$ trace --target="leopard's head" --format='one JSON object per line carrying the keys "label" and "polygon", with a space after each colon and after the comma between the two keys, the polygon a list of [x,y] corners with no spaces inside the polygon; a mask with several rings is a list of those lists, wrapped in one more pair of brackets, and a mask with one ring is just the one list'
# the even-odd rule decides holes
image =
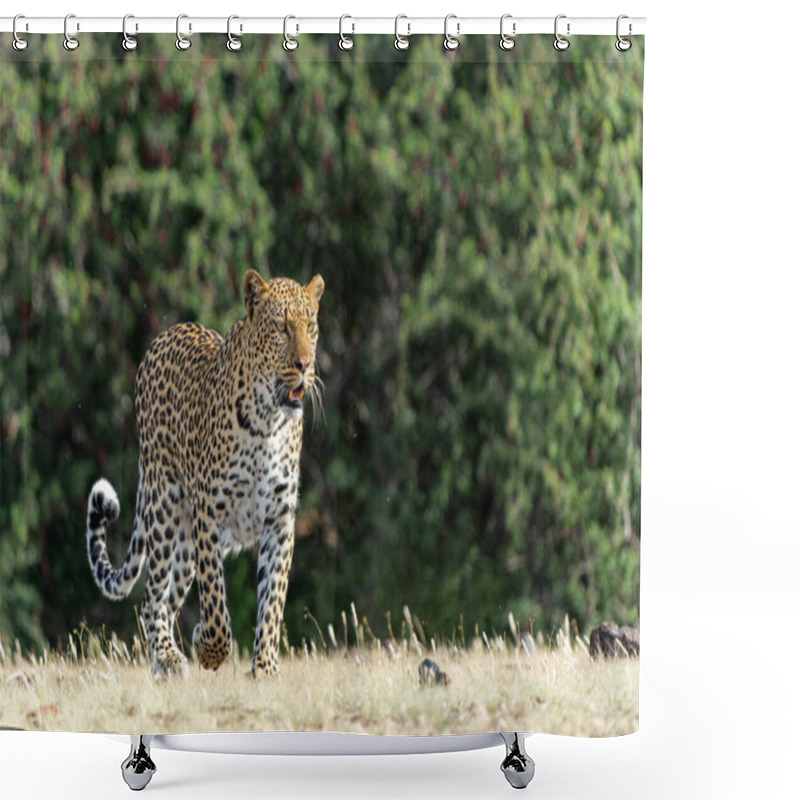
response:
{"label": "leopard's head", "polygon": [[257,272],[249,270],[244,277],[244,296],[250,335],[251,362],[268,389],[269,400],[291,418],[302,419],[304,397],[310,396],[314,405],[318,405],[320,397],[320,382],[317,376],[315,363],[318,334],[317,318],[319,303],[324,290],[324,281],[320,275],[315,275],[305,287],[289,278],[274,278],[265,282]]}

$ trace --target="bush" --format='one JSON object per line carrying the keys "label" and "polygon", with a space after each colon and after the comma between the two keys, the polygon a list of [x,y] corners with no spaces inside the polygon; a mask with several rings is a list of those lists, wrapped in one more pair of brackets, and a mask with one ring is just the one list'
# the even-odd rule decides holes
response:
{"label": "bush", "polygon": [[[373,622],[409,604],[431,630],[450,636],[459,626],[501,627],[509,611],[547,631],[568,614],[584,627],[603,617],[632,622],[638,614],[641,360],[641,48],[619,55],[607,41],[586,37],[559,55],[546,37],[529,39],[509,54],[479,36],[448,57],[434,38],[417,38],[406,56],[388,52],[385,37],[360,37],[353,52],[341,54],[329,40],[306,39],[297,54],[285,54],[274,37],[252,37],[242,55],[228,56],[217,37],[202,37],[189,54],[174,54],[169,37],[149,37],[138,52],[122,55],[116,37],[94,36],[75,54],[63,54],[54,36],[0,64],[0,119],[2,431],[0,634],[29,644],[56,639],[83,618],[132,633],[136,622],[128,604],[112,607],[95,589],[84,559],[85,499],[93,479],[105,474],[119,490],[124,518],[110,538],[119,563],[126,546],[137,481],[136,433],[132,412],[134,371],[152,337],[177,320],[195,320],[224,332],[243,314],[240,285],[246,268],[307,281],[316,270],[326,279],[318,363],[326,384],[325,421],[306,429],[297,545],[286,616],[290,638],[303,635],[305,607],[324,625],[353,600]],[[256,608],[253,564],[241,559],[228,565],[229,595],[236,635],[249,641]]]}

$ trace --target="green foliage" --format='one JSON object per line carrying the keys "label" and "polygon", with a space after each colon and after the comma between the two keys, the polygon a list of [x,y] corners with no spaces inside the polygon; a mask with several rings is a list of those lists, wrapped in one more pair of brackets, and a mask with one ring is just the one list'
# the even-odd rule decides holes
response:
{"label": "green foliage", "polygon": [[[583,628],[605,617],[630,622],[638,615],[641,339],[641,50],[619,55],[606,39],[583,38],[565,53],[555,53],[548,39],[526,39],[510,54],[478,36],[447,56],[437,40],[418,37],[405,55],[387,51],[385,38],[360,37],[353,52],[342,54],[327,40],[310,38],[292,55],[269,37],[252,37],[243,53],[229,57],[216,37],[202,38],[188,54],[176,54],[168,38],[148,37],[146,53],[122,54],[115,37],[94,36],[75,54],[62,53],[54,36],[0,64],[0,314],[2,483],[0,487],[0,635],[33,644],[45,637],[52,641],[83,619],[134,632],[131,605],[112,606],[98,595],[84,560],[85,499],[93,479],[105,474],[119,490],[124,514],[110,545],[118,563],[126,546],[138,475],[132,384],[137,364],[154,334],[178,320],[196,320],[224,332],[243,314],[239,283],[247,267],[306,281],[318,270],[326,279],[318,363],[326,384],[325,419],[307,427],[297,545],[286,617],[290,638],[306,632],[305,608],[324,625],[353,601],[373,622],[409,604],[431,631],[450,635],[461,625],[501,628],[509,611],[547,632],[569,613]],[[253,563],[243,558],[226,565],[236,637],[249,643],[255,615]]]}

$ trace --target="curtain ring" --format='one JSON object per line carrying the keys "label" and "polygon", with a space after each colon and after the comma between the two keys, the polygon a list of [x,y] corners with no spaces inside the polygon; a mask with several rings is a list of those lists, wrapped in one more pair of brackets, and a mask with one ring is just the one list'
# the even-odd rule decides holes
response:
{"label": "curtain ring", "polygon": [[299,40],[288,35],[288,21],[297,18],[291,15],[287,15],[284,19],[283,32],[284,37],[283,48],[288,52],[295,51],[299,46]]}
{"label": "curtain ring", "polygon": [[[343,30],[343,24],[345,19],[352,19],[351,15],[345,14],[340,17],[339,24],[339,40],[338,45],[341,50],[346,51],[353,49],[354,45],[354,40],[350,37],[344,35]],[[352,24],[352,32],[354,33],[356,25]]]}
{"label": "curtain ring", "polygon": [[395,17],[395,39],[394,46],[399,51],[403,51],[408,50],[410,46],[410,42],[407,36],[410,36],[410,23],[406,23],[408,29],[406,37],[399,35],[399,21],[402,19],[409,19],[406,15],[402,14]]}
{"label": "curtain ring", "polygon": [[450,19],[458,18],[456,14],[449,14],[445,17],[444,26],[444,38],[443,45],[446,50],[450,51],[454,51],[459,48],[460,43],[458,37],[460,30],[460,23],[457,21],[456,28],[456,35],[451,35],[448,31],[448,24]]}
{"label": "curtain ring", "polygon": [[76,38],[69,34],[68,29],[69,20],[76,18],[76,14],[69,14],[65,16],[64,27],[64,39],[63,46],[66,50],[71,52],[77,50],[80,44]]}
{"label": "curtain ring", "polygon": [[[631,40],[622,36],[620,32],[620,24],[623,19],[629,19],[629,17],[625,15],[621,15],[617,18],[616,29],[616,34],[617,40],[615,44],[616,49],[621,52],[626,52],[631,48],[632,44]],[[628,31],[630,36],[632,26],[629,22]]]}
{"label": "curtain ring", "polygon": [[18,20],[26,18],[24,15],[19,14],[14,17],[12,29],[13,37],[12,45],[15,50],[19,52],[24,51],[28,46],[29,42],[20,36],[17,29]]}
{"label": "curtain ring", "polygon": [[[564,51],[569,48],[570,43],[569,40],[560,35],[558,29],[559,20],[567,18],[567,15],[560,14],[555,17],[554,32],[554,48],[559,51]],[[570,24],[568,21],[567,26],[567,35],[570,35]]]}
{"label": "curtain ring", "polygon": [[[499,45],[502,50],[509,51],[515,47],[515,40],[504,32],[504,24],[506,19],[512,18],[512,14],[505,14],[501,17],[500,24],[500,38]],[[512,35],[516,35],[516,24],[515,21],[512,25]]]}
{"label": "curtain ring", "polygon": [[[227,49],[231,52],[237,52],[241,50],[242,46],[242,40],[234,36],[233,36],[231,27],[232,21],[240,18],[236,15],[232,15],[228,17],[227,28],[227,32],[228,40],[226,44]],[[240,31],[241,33],[241,26]]]}
{"label": "curtain ring", "polygon": [[[176,20],[176,48],[181,51],[187,51],[191,46],[191,40],[181,34],[180,27],[181,20],[188,18],[188,14],[179,14]],[[191,30],[191,24],[190,26],[190,32]]]}
{"label": "curtain ring", "polygon": [[135,19],[134,15],[128,14],[123,17],[122,28],[122,46],[125,51],[134,51],[138,46],[138,40],[135,38],[130,36],[127,31],[127,23],[129,19]]}

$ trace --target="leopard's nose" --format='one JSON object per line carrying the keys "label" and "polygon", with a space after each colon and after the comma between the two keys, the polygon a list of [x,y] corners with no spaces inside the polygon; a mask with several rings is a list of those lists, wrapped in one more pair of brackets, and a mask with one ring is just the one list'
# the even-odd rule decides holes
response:
{"label": "leopard's nose", "polygon": [[295,362],[295,367],[302,373],[306,372],[311,363],[311,359],[308,357],[298,358]]}

